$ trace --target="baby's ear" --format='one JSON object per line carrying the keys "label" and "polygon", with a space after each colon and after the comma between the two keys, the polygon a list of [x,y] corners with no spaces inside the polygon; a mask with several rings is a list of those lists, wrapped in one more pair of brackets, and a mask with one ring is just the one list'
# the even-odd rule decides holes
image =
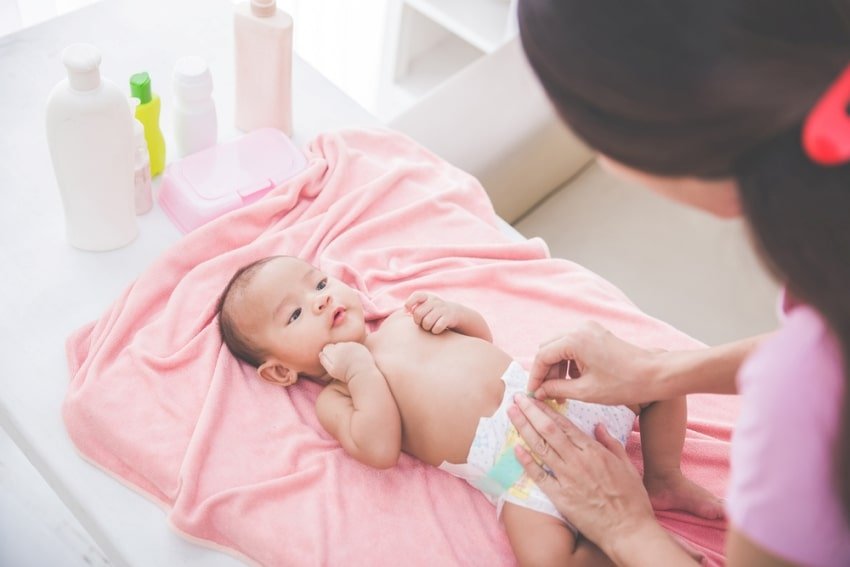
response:
{"label": "baby's ear", "polygon": [[283,365],[279,360],[271,359],[266,361],[258,367],[257,372],[260,377],[265,380],[274,384],[286,387],[295,383],[298,379],[298,375],[296,371]]}

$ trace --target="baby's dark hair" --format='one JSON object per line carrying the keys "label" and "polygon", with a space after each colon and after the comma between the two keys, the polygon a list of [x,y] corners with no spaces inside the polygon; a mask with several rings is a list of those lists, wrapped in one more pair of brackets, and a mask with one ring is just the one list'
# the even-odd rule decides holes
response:
{"label": "baby's dark hair", "polygon": [[222,340],[232,354],[237,358],[255,367],[259,367],[263,361],[264,354],[239,330],[232,317],[231,310],[232,296],[242,291],[261,267],[270,261],[283,256],[269,256],[243,266],[236,271],[224,289],[218,300],[216,308],[219,330]]}

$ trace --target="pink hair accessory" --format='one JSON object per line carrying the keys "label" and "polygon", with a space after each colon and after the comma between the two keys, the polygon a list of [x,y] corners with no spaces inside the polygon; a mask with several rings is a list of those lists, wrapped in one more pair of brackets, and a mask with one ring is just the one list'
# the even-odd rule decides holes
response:
{"label": "pink hair accessory", "polygon": [[813,161],[821,165],[830,166],[840,165],[850,161],[850,115],[848,115],[848,106],[850,106],[850,66],[849,64],[821,97],[810,112],[805,121],[802,136],[802,141],[805,152]]}

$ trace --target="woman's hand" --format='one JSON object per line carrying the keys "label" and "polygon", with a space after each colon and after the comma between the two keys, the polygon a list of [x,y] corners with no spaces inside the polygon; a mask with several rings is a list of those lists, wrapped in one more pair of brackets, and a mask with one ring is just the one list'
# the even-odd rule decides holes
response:
{"label": "woman's hand", "polygon": [[688,552],[672,539],[656,521],[649,499],[638,472],[629,460],[623,447],[599,424],[596,429],[597,441],[588,437],[566,418],[540,402],[519,395],[515,397],[516,404],[508,410],[509,417],[545,469],[521,446],[516,446],[516,456],[529,476],[551,500],[558,510],[586,537],[597,545],[618,564],[643,565],[655,564],[674,565],[691,565],[698,554]]}
{"label": "woman's hand", "polygon": [[638,472],[629,460],[622,445],[609,435],[602,424],[596,427],[598,442],[590,438],[566,418],[544,404],[519,395],[508,412],[511,420],[534,453],[551,472],[550,475],[522,446],[517,446],[517,457],[531,478],[547,495],[559,510],[587,537],[602,547],[605,540],[618,537],[655,522],[649,499]]}
{"label": "woman's hand", "polygon": [[537,399],[576,399],[589,402],[609,404],[635,404],[652,402],[665,397],[660,391],[660,384],[655,383],[652,378],[653,363],[657,353],[639,348],[618,338],[595,322],[587,322],[568,333],[541,346],[535,358],[529,374],[528,390],[534,393]]}

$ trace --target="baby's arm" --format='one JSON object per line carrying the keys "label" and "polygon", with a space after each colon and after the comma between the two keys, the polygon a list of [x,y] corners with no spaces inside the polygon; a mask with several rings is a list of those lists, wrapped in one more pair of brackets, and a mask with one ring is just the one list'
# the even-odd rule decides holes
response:
{"label": "baby's arm", "polygon": [[330,375],[338,381],[330,384],[320,394],[316,403],[317,415],[322,426],[337,439],[346,451],[360,462],[376,468],[390,468],[396,464],[401,450],[401,420],[397,406],[385,378],[374,363],[371,353],[361,343],[338,343],[325,346],[320,357],[321,362]]}
{"label": "baby's arm", "polygon": [[405,303],[405,308],[410,312],[417,324],[425,330],[435,334],[439,334],[448,329],[469,336],[480,338],[492,343],[492,335],[488,325],[482,316],[476,311],[466,306],[457,303],[446,301],[435,295],[423,292],[414,292]]}

